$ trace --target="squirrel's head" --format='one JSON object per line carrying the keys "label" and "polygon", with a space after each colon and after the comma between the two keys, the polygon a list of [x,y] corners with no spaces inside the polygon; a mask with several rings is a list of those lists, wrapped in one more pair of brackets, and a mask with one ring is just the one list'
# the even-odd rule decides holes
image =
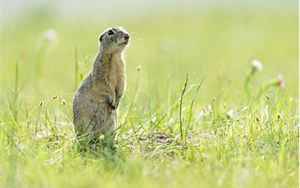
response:
{"label": "squirrel's head", "polygon": [[128,45],[130,36],[129,35],[127,31],[120,27],[116,27],[118,28],[109,28],[107,29],[101,34],[99,39],[101,44],[101,49],[105,51],[107,53],[115,53],[122,52],[127,45]]}

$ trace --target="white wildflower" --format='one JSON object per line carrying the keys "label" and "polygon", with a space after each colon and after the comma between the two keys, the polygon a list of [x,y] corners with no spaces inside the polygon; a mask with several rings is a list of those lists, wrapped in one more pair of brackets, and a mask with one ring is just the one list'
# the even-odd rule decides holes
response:
{"label": "white wildflower", "polygon": [[232,109],[230,109],[226,114],[229,119],[237,119],[238,115],[238,112],[236,110]]}
{"label": "white wildflower", "polygon": [[57,40],[57,33],[54,29],[50,29],[44,32],[44,39],[49,42],[53,42]]}
{"label": "white wildflower", "polygon": [[204,118],[212,113],[212,109],[211,105],[208,105],[208,106],[202,109],[202,110],[198,112],[196,116],[198,121],[202,121]]}
{"label": "white wildflower", "polygon": [[254,61],[253,59],[251,63],[252,69],[253,72],[262,71],[263,67],[263,65],[260,60],[256,59],[254,59]]}
{"label": "white wildflower", "polygon": [[38,140],[47,138],[51,136],[51,132],[47,129],[43,129],[45,130],[40,131],[35,134],[35,139]]}

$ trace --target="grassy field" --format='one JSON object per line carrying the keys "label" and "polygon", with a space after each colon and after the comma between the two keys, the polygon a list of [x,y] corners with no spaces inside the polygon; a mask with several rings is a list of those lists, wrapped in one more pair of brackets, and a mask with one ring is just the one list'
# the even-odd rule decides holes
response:
{"label": "grassy field", "polygon": [[[245,187],[298,187],[298,91],[298,27],[297,12],[293,10],[249,10],[245,8],[232,10],[216,9],[186,12],[160,12],[153,15],[122,19],[89,21],[82,19],[62,20],[43,12],[25,16],[2,27],[0,76],[0,187],[7,188],[20,187],[24,188],[45,187]],[[117,152],[113,154],[105,150],[97,155],[92,154],[83,156],[76,150],[71,111],[73,93],[82,79],[90,69],[98,49],[98,36],[106,27],[121,25],[132,34],[131,44],[126,53],[128,82],[126,93],[119,110],[119,126],[116,139]],[[250,65],[253,59],[261,60],[263,67],[261,71]],[[284,78],[277,78],[280,73]]]}

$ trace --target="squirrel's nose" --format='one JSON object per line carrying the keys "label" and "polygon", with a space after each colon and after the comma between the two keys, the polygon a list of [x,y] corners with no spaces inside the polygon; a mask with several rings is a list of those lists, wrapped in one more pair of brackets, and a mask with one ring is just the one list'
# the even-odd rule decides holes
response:
{"label": "squirrel's nose", "polygon": [[125,34],[124,37],[125,40],[128,40],[129,39],[129,35],[127,34]]}

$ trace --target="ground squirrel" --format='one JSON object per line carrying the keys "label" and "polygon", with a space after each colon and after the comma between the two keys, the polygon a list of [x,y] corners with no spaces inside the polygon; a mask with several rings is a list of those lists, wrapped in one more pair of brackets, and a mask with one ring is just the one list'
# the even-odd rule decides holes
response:
{"label": "ground squirrel", "polygon": [[125,66],[123,58],[123,52],[129,41],[129,33],[123,29],[118,27],[119,28],[110,28],[104,31],[100,36],[100,49],[93,66],[92,70],[83,82],[77,91],[73,99],[73,121],[77,138],[79,139],[84,138],[89,140],[87,141],[97,140],[101,134],[112,133],[116,126],[117,122],[117,109],[125,88]]}

